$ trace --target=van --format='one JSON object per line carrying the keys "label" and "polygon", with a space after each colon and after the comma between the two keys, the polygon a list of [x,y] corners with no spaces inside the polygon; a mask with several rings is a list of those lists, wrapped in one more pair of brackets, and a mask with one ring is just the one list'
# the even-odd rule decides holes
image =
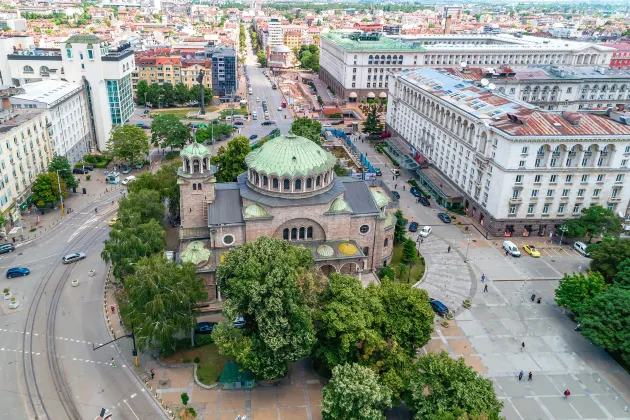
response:
{"label": "van", "polygon": [[507,251],[511,256],[516,257],[520,257],[520,252],[514,243],[510,242],[512,241],[504,241],[503,244],[503,249]]}
{"label": "van", "polygon": [[253,110],[252,115],[253,120],[257,120],[257,113],[258,112],[254,111]]}
{"label": "van", "polygon": [[253,91],[251,87],[249,87],[248,92],[251,96],[253,93]]}
{"label": "van", "polygon": [[582,242],[575,242],[572,248],[581,254],[586,257],[588,257],[591,255],[585,250],[587,249],[587,245]]}

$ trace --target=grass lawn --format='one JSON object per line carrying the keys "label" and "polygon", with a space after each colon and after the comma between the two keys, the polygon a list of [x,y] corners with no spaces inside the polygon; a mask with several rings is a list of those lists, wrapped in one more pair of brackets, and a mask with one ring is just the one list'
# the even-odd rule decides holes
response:
{"label": "grass lawn", "polygon": [[232,109],[225,109],[221,111],[220,112],[220,116],[224,117],[232,115],[248,115],[248,113],[247,108],[236,108]]}
{"label": "grass lawn", "polygon": [[[413,284],[421,279],[425,269],[424,262],[423,258],[420,257],[413,267],[412,265],[410,276],[409,274],[409,282]],[[396,270],[396,266],[402,263],[403,264],[402,260],[402,256],[403,244],[395,244],[392,259],[389,265],[392,269]],[[408,278],[405,278],[401,281],[406,282]]]}
{"label": "grass lawn", "polygon": [[166,160],[172,160],[178,158],[180,155],[180,151],[178,150],[174,151],[171,151],[167,152],[164,158]]}
{"label": "grass lawn", "polygon": [[[194,108],[183,108],[163,110],[159,110],[151,111],[152,114],[156,114],[160,113],[165,114],[171,114],[176,116],[180,118],[186,118],[189,112],[199,112],[199,107]],[[216,107],[206,107],[206,112],[214,112],[219,109]]]}
{"label": "grass lawn", "polygon": [[213,344],[203,346],[193,349],[181,350],[166,358],[162,358],[163,362],[170,364],[189,363],[194,361],[197,356],[200,360],[197,371],[198,378],[203,384],[210,385],[216,383],[220,376],[224,367],[226,361],[231,359],[229,357],[220,355],[217,346]]}

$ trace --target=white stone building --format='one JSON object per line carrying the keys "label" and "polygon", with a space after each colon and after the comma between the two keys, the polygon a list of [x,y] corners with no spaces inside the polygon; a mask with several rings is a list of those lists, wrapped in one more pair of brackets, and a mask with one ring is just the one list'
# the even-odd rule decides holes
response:
{"label": "white stone building", "polygon": [[83,85],[62,81],[49,80],[26,84],[20,87],[26,92],[13,96],[11,100],[12,109],[48,109],[51,115],[49,132],[51,141],[52,154],[66,157],[72,166],[77,162],[94,147],[92,136],[92,130],[86,93]]}
{"label": "white stone building", "polygon": [[420,183],[439,203],[448,207],[460,204],[472,218],[495,236],[549,235],[565,220],[579,215],[583,208],[596,204],[609,208],[622,217],[626,217],[630,192],[624,185],[630,163],[630,117],[613,112],[608,117],[585,113],[541,111],[532,105],[492,92],[456,77],[433,69],[419,69],[391,75],[386,127],[394,136],[387,141],[390,151],[404,167],[414,170]]}

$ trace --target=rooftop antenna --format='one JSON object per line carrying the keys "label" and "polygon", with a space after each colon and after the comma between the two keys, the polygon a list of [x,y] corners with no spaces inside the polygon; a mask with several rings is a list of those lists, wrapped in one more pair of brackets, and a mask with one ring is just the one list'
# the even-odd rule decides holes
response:
{"label": "rooftop antenna", "polygon": [[496,85],[493,83],[489,83],[488,88],[488,89],[492,91],[496,89]]}
{"label": "rooftop antenna", "polygon": [[484,78],[482,78],[480,82],[482,86],[486,87],[487,85],[488,87],[489,83],[488,79]]}

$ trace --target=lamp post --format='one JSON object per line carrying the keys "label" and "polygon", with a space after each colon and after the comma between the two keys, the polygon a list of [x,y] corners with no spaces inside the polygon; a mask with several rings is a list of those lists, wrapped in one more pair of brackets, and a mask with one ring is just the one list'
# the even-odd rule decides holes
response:
{"label": "lamp post", "polygon": [[147,92],[144,92],[145,108],[145,112],[147,109]]}
{"label": "lamp post", "polygon": [[468,257],[469,247],[471,242],[471,238],[469,237],[467,240],[467,248],[465,262],[468,262]]}
{"label": "lamp post", "polygon": [[556,229],[561,231],[561,236],[559,245],[562,246],[562,242],[564,233],[569,229],[565,226],[563,225]]}
{"label": "lamp post", "polygon": [[60,196],[61,206],[61,211],[63,217],[65,215],[65,211],[63,197],[60,183],[60,179],[59,170],[56,171],[58,178],[58,187]]}

